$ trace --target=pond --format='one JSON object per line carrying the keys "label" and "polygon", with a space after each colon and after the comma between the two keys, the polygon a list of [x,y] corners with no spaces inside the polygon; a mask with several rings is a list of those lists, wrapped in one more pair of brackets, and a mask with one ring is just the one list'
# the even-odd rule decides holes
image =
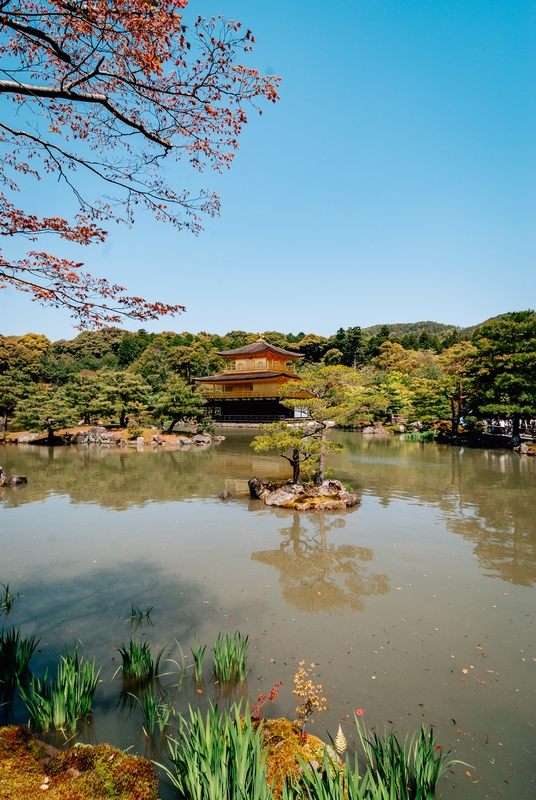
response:
{"label": "pond", "polygon": [[[536,653],[533,624],[536,607],[536,460],[503,450],[469,449],[336,432],[345,451],[329,458],[335,474],[361,495],[362,505],[342,513],[302,513],[270,508],[249,498],[247,481],[253,474],[280,479],[288,475],[286,462],[272,454],[255,454],[249,445],[254,431],[228,430],[225,442],[202,449],[74,447],[0,446],[0,463],[8,473],[28,475],[28,486],[0,488],[0,581],[21,594],[6,622],[41,638],[31,665],[37,675],[55,666],[62,651],[79,640],[102,668],[91,722],[80,731],[81,740],[105,742],[162,760],[165,750],[158,741],[148,746],[137,702],[122,698],[118,648],[132,633],[126,619],[133,603],[143,609],[152,605],[151,622],[132,635],[149,639],[155,652],[165,647],[163,658],[180,659],[176,639],[188,655],[194,639],[208,645],[202,689],[189,682],[174,694],[177,709],[230,700],[211,678],[211,647],[218,632],[240,631],[250,635],[247,684],[232,691],[232,695],[268,693],[277,680],[283,681],[278,701],[264,708],[266,715],[295,717],[292,679],[300,659],[314,664],[330,705],[309,729],[323,738],[335,734],[340,720],[349,742],[356,739],[351,709],[361,708],[368,727],[394,727],[402,738],[423,724],[434,725],[439,743],[470,766],[457,765],[439,784],[444,798],[512,798],[535,797]],[[169,675],[161,683],[174,683],[175,664],[164,662]],[[15,722],[28,720],[23,707],[14,707]],[[217,498],[225,488],[234,496],[225,504]],[[162,781],[162,798],[175,796]]]}

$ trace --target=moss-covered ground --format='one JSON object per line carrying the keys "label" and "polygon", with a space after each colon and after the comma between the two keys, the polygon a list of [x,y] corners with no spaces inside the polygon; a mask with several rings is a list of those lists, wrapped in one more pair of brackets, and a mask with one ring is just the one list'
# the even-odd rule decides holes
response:
{"label": "moss-covered ground", "polygon": [[0,800],[32,800],[45,797],[49,800],[152,800],[158,799],[158,788],[157,779],[152,765],[144,758],[126,754],[106,744],[91,745],[79,745],[51,756],[26,727],[9,726],[0,729]]}
{"label": "moss-covered ground", "polygon": [[[284,718],[280,718],[275,720],[265,719],[263,723],[263,731],[265,744],[267,748],[268,782],[275,785],[274,793],[276,798],[280,796],[283,782],[290,778],[298,778],[303,768],[301,762],[305,763],[313,769],[318,769],[323,764],[323,755],[326,744],[318,737],[305,733],[303,736],[300,727]],[[328,747],[331,757],[336,759],[336,753]]]}

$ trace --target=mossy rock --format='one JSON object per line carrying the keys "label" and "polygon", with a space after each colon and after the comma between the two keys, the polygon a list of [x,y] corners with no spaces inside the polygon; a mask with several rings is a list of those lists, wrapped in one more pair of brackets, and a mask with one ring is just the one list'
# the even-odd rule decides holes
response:
{"label": "mossy rock", "polygon": [[0,800],[33,800],[45,797],[49,800],[107,800],[158,800],[158,783],[153,767],[145,758],[125,754],[121,751],[106,744],[92,745],[77,745],[50,758],[45,749],[25,727],[8,726],[0,729]]}
{"label": "mossy rock", "polygon": [[302,761],[312,769],[318,769],[322,768],[324,753],[325,749],[333,760],[338,760],[334,749],[315,736],[307,733],[303,735],[299,726],[284,718],[272,720],[268,719],[263,720],[263,733],[265,744],[267,748],[268,783],[276,785],[274,793],[276,798],[280,796],[283,783],[287,780],[298,779],[303,771]]}

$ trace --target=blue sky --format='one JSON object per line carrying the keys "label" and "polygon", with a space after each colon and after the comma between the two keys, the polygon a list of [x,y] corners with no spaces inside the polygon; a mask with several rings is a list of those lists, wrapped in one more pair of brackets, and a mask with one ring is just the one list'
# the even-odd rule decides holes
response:
{"label": "blue sky", "polygon": [[[106,245],[72,251],[89,271],[126,285],[130,293],[186,305],[187,314],[146,326],[150,330],[225,332],[232,329],[332,332],[341,327],[428,319],[466,326],[502,312],[536,306],[535,231],[536,11],[533,2],[517,1],[438,0],[268,1],[210,0],[191,4],[191,11],[233,17],[252,29],[258,43],[246,63],[282,77],[280,103],[264,107],[262,118],[251,114],[232,169],[220,176],[208,171],[200,177],[185,164],[172,169],[169,178],[178,188],[212,187],[221,195],[222,216],[204,221],[204,230],[198,237],[174,230],[141,213],[132,231],[115,225]],[[38,306],[21,293],[0,291],[0,332],[20,334],[32,330],[55,338],[76,336],[68,314]],[[27,201],[43,203],[34,193]]]}

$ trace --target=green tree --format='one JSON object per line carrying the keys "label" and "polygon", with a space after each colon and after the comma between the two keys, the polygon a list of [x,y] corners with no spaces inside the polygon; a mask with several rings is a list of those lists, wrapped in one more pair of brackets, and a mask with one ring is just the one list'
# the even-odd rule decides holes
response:
{"label": "green tree", "polygon": [[250,333],[239,330],[233,330],[224,335],[221,341],[221,349],[236,349],[247,345],[253,343],[258,339],[258,335],[254,333]]}
{"label": "green tree", "polygon": [[412,419],[431,425],[449,416],[450,408],[448,397],[445,390],[444,382],[420,377],[412,377],[409,386],[410,408],[408,416]]}
{"label": "green tree", "polygon": [[364,413],[370,411],[378,400],[378,393],[369,387],[363,386],[360,375],[352,368],[341,366],[327,366],[307,365],[300,373],[300,398],[291,397],[296,393],[296,385],[289,383],[283,384],[280,391],[285,406],[292,408],[307,407],[309,423],[306,429],[308,438],[319,443],[318,455],[317,486],[324,481],[326,456],[328,452],[339,452],[342,448],[327,438],[327,432],[333,423],[344,424]]}
{"label": "green tree", "polygon": [[419,359],[419,354],[414,351],[404,349],[401,344],[388,340],[380,345],[378,355],[371,362],[380,370],[391,372],[398,372],[402,374],[412,374],[416,372],[421,365],[421,359]]}
{"label": "green tree", "polygon": [[91,419],[112,412],[108,402],[103,397],[103,386],[102,373],[94,372],[87,370],[84,370],[72,376],[70,381],[64,386],[64,394],[73,408],[75,409],[79,418],[82,418],[85,424],[91,424]]}
{"label": "green tree", "polygon": [[325,354],[322,360],[325,365],[330,366],[341,364],[344,356],[342,352],[337,348],[330,348]]}
{"label": "green tree", "polygon": [[117,359],[119,367],[127,367],[143,354],[143,352],[155,334],[148,334],[145,330],[141,329],[137,333],[125,332],[117,350]]}
{"label": "green tree", "polygon": [[98,370],[104,367],[114,368],[118,367],[118,352],[125,333],[120,329],[113,327],[107,327],[97,331],[84,331],[71,340],[59,340],[53,343],[53,353],[56,358],[74,361],[78,370],[83,369]]}
{"label": "green tree", "polygon": [[12,415],[20,401],[28,397],[31,393],[33,389],[33,385],[28,379],[26,375],[19,370],[7,370],[0,374],[0,432],[7,432],[8,422],[8,417]]}
{"label": "green tree", "polygon": [[288,349],[289,342],[286,335],[280,332],[276,331],[265,331],[263,335],[266,342],[276,346],[284,349]]}
{"label": "green tree", "polygon": [[172,343],[175,336],[171,333],[163,333],[154,337],[150,344],[144,349],[140,357],[132,363],[129,371],[141,375],[154,391],[163,391],[171,370],[170,357],[172,350]]}
{"label": "green tree", "polygon": [[311,460],[315,461],[319,456],[322,442],[317,438],[313,437],[309,428],[305,423],[291,423],[282,421],[263,426],[263,433],[255,437],[250,446],[258,452],[276,450],[280,456],[288,461],[293,471],[292,483],[300,483],[300,475],[301,465],[305,462]]}
{"label": "green tree", "polygon": [[181,421],[192,422],[199,422],[205,417],[203,399],[185,380],[178,376],[172,376],[168,381],[164,390],[158,397],[155,406],[155,413],[172,419],[165,433],[171,433],[176,424]]}
{"label": "green tree", "polygon": [[32,431],[47,431],[49,444],[54,444],[54,433],[59,429],[74,425],[77,420],[77,413],[70,403],[70,399],[66,395],[63,387],[56,390],[46,385],[41,385],[26,398],[18,403],[15,420],[20,427]]}
{"label": "green tree", "polygon": [[308,334],[299,341],[295,343],[290,343],[287,349],[295,351],[304,354],[307,360],[315,363],[319,362],[326,352],[326,351],[330,349],[330,342],[327,338],[313,334]]}
{"label": "green tree", "polygon": [[333,346],[342,352],[342,358],[341,363],[347,366],[356,367],[363,363],[364,358],[363,343],[363,336],[361,328],[358,326],[346,329],[340,328],[337,332],[333,340]]}
{"label": "green tree", "polygon": [[149,406],[151,397],[151,387],[140,375],[127,371],[123,372],[119,371],[102,370],[97,373],[98,379],[98,397],[97,402],[100,406],[103,414],[109,415],[118,414],[120,427],[125,427],[131,415],[138,414]]}
{"label": "green tree", "polygon": [[536,311],[530,310],[503,314],[500,318],[486,322],[475,331],[472,341],[475,351],[467,367],[467,373],[473,379],[475,388],[472,401],[480,416],[490,415],[513,419],[512,443],[519,443],[519,423],[521,417],[533,417],[536,413]]}
{"label": "green tree", "polygon": [[198,341],[193,341],[190,346],[180,345],[172,348],[169,358],[170,367],[189,381],[196,377],[202,377],[217,372],[223,368],[224,363],[222,359],[218,357],[216,349],[209,346],[204,346]]}
{"label": "green tree", "polygon": [[382,325],[380,331],[376,334],[370,337],[366,345],[366,356],[369,361],[373,358],[379,355],[381,345],[390,338],[390,328],[386,325]]}
{"label": "green tree", "polygon": [[394,415],[399,416],[408,416],[410,404],[409,377],[397,371],[389,372],[370,373],[366,369],[363,380],[369,391],[368,404],[364,410],[370,412],[363,417],[386,419]]}
{"label": "green tree", "polygon": [[29,333],[22,336],[13,336],[3,337],[0,359],[3,364],[3,369],[16,369],[24,373],[28,378],[35,382],[43,381],[45,360],[52,354],[52,344],[45,335]]}
{"label": "green tree", "polygon": [[477,355],[477,351],[473,344],[467,341],[461,341],[441,353],[437,360],[441,366],[445,377],[441,384],[450,404],[451,432],[452,438],[458,435],[461,419],[464,413],[465,403],[475,392],[475,387],[471,385],[469,369]]}

